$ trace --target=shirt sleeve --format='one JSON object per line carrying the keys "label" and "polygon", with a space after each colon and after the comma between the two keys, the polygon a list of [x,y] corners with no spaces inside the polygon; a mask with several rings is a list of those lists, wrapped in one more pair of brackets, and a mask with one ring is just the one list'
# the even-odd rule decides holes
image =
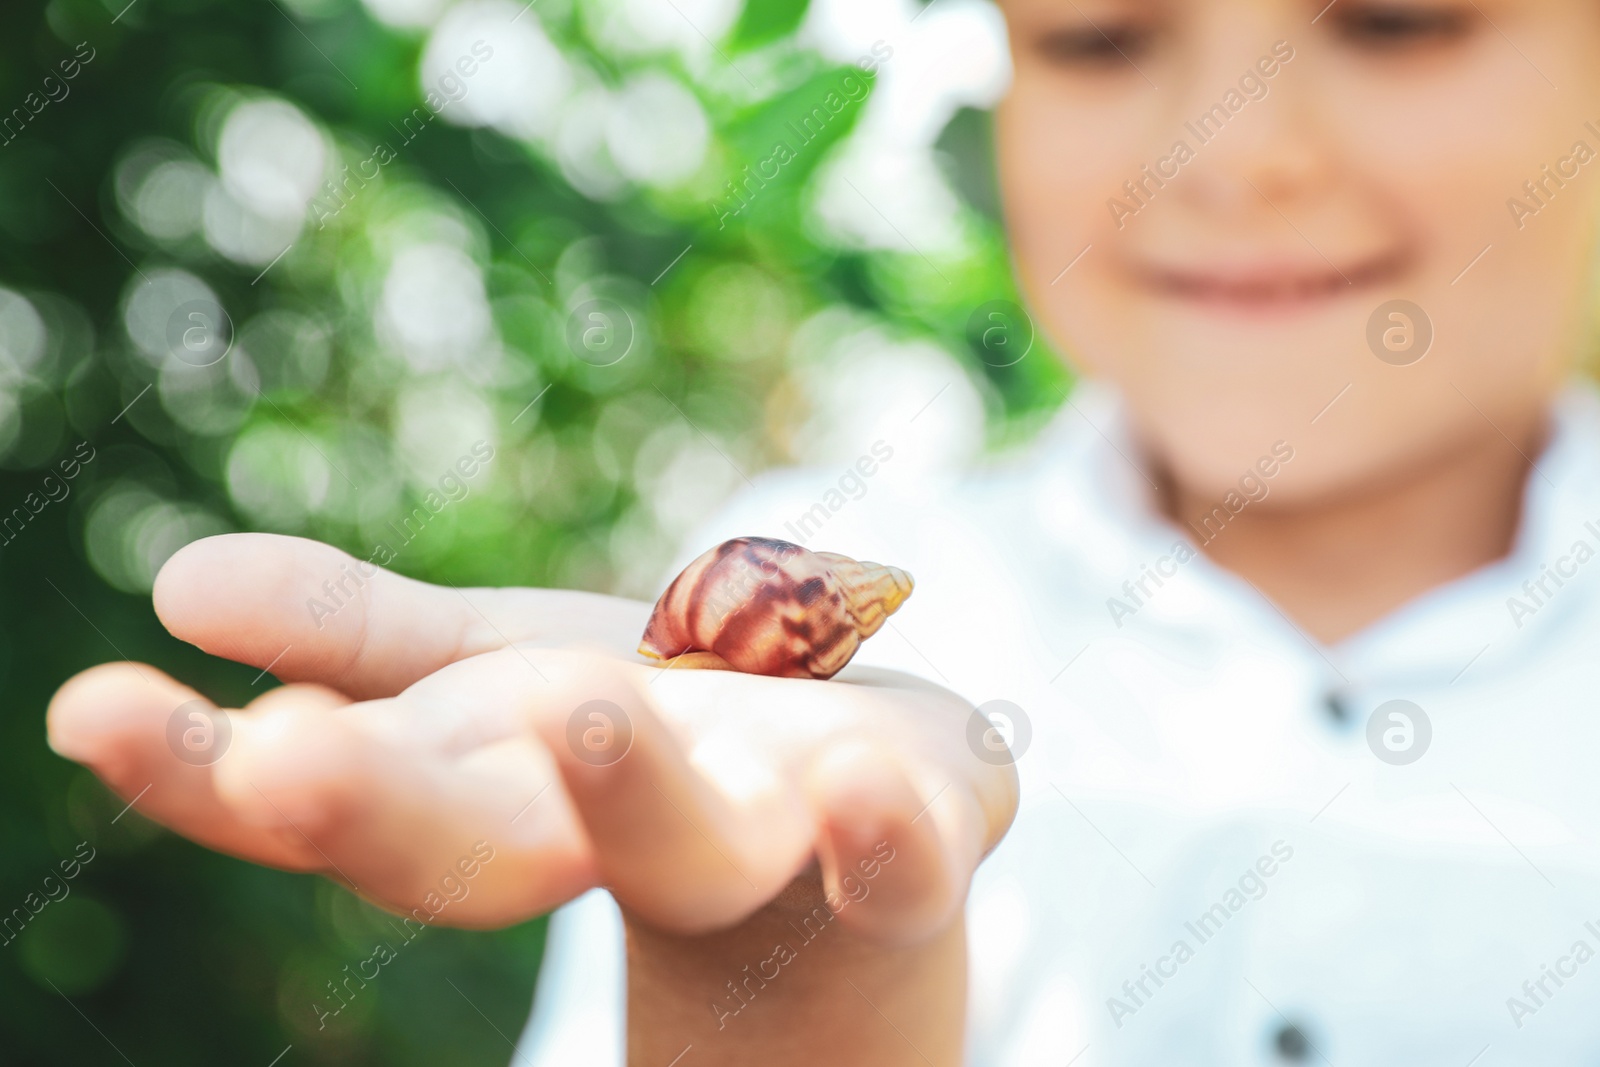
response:
{"label": "shirt sleeve", "polygon": [[557,910],[552,917],[536,988],[533,1012],[519,1042],[513,1062],[529,1067],[623,1067],[625,1043],[625,990],[624,935],[620,910],[607,890],[595,888]]}

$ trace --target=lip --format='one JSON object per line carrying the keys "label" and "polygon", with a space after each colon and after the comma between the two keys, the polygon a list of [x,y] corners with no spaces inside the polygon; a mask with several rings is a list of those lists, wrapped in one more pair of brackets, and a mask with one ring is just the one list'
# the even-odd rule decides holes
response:
{"label": "lip", "polygon": [[1221,265],[1194,266],[1149,262],[1134,265],[1133,272],[1136,282],[1159,297],[1223,313],[1248,314],[1278,314],[1314,310],[1394,281],[1403,272],[1407,257],[1396,253],[1347,260],[1354,265],[1342,267],[1321,259],[1312,262],[1267,257]]}

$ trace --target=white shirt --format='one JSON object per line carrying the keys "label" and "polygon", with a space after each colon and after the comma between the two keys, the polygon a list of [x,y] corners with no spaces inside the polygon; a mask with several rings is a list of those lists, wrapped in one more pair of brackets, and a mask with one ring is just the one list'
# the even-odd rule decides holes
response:
{"label": "white shirt", "polygon": [[[979,870],[969,902],[969,1063],[974,1065],[1241,1065],[1291,1062],[1452,1067],[1594,1063],[1600,1060],[1600,886],[1600,561],[1600,398],[1576,385],[1557,404],[1552,440],[1529,476],[1520,532],[1510,557],[1434,590],[1335,647],[1318,647],[1247,583],[1199,555],[1178,564],[1186,534],[1158,516],[1114,395],[1087,385],[1022,459],[942,487],[896,479],[892,457],[836,512],[828,505],[842,470],[772,475],[713,524],[687,554],[735,534],[795,537],[787,526],[822,500],[828,517],[806,545],[905,567],[917,578],[916,594],[858,658],[932,678],[980,705],[1002,698],[1022,708],[1033,734],[1018,760],[1023,796],[1013,830]],[[596,890],[557,913],[520,1061],[548,1067],[622,1063],[621,923],[610,897]],[[1389,700],[1413,701],[1427,719],[1384,715],[1369,745],[1368,718]],[[1161,561],[1162,583],[1124,589]]]}

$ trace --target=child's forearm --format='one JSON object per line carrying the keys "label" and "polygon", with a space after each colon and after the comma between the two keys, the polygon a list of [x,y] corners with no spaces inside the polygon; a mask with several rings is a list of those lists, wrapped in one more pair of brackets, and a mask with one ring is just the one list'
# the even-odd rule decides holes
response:
{"label": "child's forearm", "polygon": [[800,1065],[953,1067],[961,1062],[966,993],[964,924],[959,921],[932,940],[910,948],[888,948],[859,939],[824,907],[820,883],[814,877],[797,880],[773,903],[736,928],[709,936],[687,937],[664,934],[628,923],[628,1063],[633,1067],[701,1067],[760,1063],[769,1067]]}

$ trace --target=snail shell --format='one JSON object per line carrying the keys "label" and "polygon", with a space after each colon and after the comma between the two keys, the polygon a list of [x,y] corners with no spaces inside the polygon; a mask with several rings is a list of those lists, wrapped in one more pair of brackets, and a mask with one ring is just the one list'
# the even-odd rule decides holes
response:
{"label": "snail shell", "polygon": [[813,552],[783,540],[742,536],[725,542],[699,556],[671,584],[655,606],[639,647],[640,653],[681,666],[714,667],[781,677],[828,679],[838,672],[911,594],[914,582],[905,571],[826,552]]}

